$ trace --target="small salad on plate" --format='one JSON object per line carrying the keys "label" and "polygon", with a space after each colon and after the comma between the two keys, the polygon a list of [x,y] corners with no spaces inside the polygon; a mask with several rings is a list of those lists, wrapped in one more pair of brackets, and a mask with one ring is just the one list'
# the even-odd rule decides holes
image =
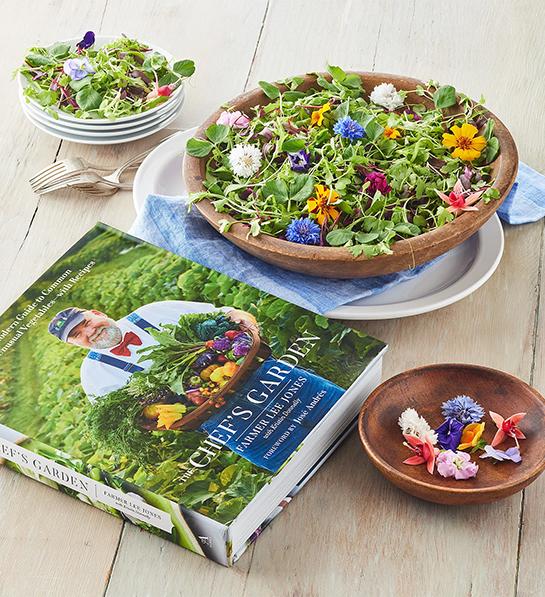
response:
{"label": "small salad on plate", "polygon": [[78,43],[59,42],[47,47],[32,47],[26,54],[23,65],[17,71],[24,80],[22,92],[27,101],[32,101],[54,117],[58,117],[57,110],[79,119],[107,119],[112,120],[144,113],[172,99],[184,80],[194,74],[195,66],[192,60],[181,60],[173,63],[163,52],[135,39],[124,36],[112,40],[98,48],[95,44],[95,34],[89,30]]}

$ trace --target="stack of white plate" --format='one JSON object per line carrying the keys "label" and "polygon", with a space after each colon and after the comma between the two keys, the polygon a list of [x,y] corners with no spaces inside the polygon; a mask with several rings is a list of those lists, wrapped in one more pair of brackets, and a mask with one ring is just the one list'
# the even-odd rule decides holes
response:
{"label": "stack of white plate", "polygon": [[[19,89],[19,99],[26,117],[39,129],[55,137],[82,144],[104,145],[125,143],[146,137],[168,126],[178,115],[182,107],[185,96],[183,83],[174,91],[167,101],[145,112],[112,120],[106,119],[81,119],[54,108],[50,112],[46,112],[37,102],[24,98],[23,91],[28,82],[20,73],[18,77]],[[114,40],[114,36],[97,36],[95,46],[99,47]],[[162,53],[172,64],[172,57],[169,53],[154,45],[149,45],[156,51]],[[78,42],[80,38],[74,38],[66,41],[74,45]]]}

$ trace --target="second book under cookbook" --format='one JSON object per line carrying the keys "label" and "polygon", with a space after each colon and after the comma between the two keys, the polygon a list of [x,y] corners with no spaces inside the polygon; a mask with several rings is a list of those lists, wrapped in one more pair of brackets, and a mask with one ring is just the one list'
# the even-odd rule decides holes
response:
{"label": "second book under cookbook", "polygon": [[326,459],[356,415],[363,401],[380,381],[384,343],[369,336],[99,223],[66,253],[0,317],[0,463],[226,566],[233,564],[248,545]]}

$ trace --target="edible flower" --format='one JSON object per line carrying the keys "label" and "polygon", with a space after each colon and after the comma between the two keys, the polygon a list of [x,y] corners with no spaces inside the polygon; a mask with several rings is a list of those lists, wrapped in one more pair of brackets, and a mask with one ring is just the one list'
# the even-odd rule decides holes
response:
{"label": "edible flower", "polygon": [[405,441],[404,444],[407,447],[413,452],[413,455],[402,462],[405,464],[410,465],[415,465],[426,464],[427,471],[431,474],[433,474],[436,454],[437,450],[429,440],[423,440],[413,435],[408,434],[404,434]]}
{"label": "edible flower", "polygon": [[442,404],[442,413],[445,418],[452,418],[457,420],[464,425],[480,422],[484,416],[485,412],[481,405],[468,396],[466,395],[458,395]]}
{"label": "edible flower", "polygon": [[364,182],[369,182],[368,190],[369,194],[374,195],[378,191],[383,195],[387,195],[392,189],[389,185],[386,178],[385,174],[379,171],[371,171],[364,177]]}
{"label": "edible flower", "polygon": [[491,447],[495,447],[504,441],[507,436],[513,438],[518,447],[518,439],[526,439],[525,435],[519,430],[518,425],[521,420],[525,417],[526,413],[517,413],[506,419],[505,419],[500,415],[492,411],[489,411],[490,416],[498,428],[498,429],[491,443]]}
{"label": "edible flower", "polygon": [[406,408],[401,414],[398,420],[398,424],[400,427],[403,435],[409,435],[414,436],[422,440],[428,440],[434,446],[438,440],[438,436],[432,429],[424,417],[420,416],[414,408]]}
{"label": "edible flower", "polygon": [[391,111],[403,105],[403,98],[392,83],[383,83],[374,87],[370,95],[370,100],[375,104],[386,108]]}
{"label": "edible flower", "polygon": [[439,453],[436,460],[437,464],[437,469],[440,475],[446,478],[453,477],[457,480],[465,480],[476,476],[479,466],[471,461],[470,455],[459,451],[447,450]]}
{"label": "edible flower", "polygon": [[76,44],[76,47],[78,51],[79,52],[92,46],[95,42],[95,35],[93,31],[87,31],[84,36],[83,39]]}
{"label": "edible flower", "polygon": [[436,430],[439,446],[446,450],[456,450],[460,442],[464,425],[454,418],[448,418]]}
{"label": "edible flower", "polygon": [[492,458],[498,461],[511,461],[515,463],[520,463],[522,460],[520,453],[519,447],[512,447],[505,451],[499,450],[494,448],[490,445],[486,445],[484,448],[484,454],[481,454],[480,458],[484,459],[487,458]]}
{"label": "edible flower", "polygon": [[303,244],[316,245],[320,242],[321,228],[313,220],[307,217],[308,218],[293,219],[286,229],[286,238],[288,241]]}
{"label": "edible flower", "polygon": [[235,175],[239,177],[246,178],[250,177],[259,170],[261,163],[261,152],[258,146],[248,144],[237,144],[231,151],[229,154],[229,163]]}
{"label": "edible flower", "polygon": [[311,125],[321,126],[323,122],[324,118],[324,113],[331,109],[331,105],[327,102],[321,106],[318,110],[313,111],[311,114]]}
{"label": "edible flower", "polygon": [[363,138],[365,134],[364,128],[355,120],[349,117],[350,116],[345,116],[336,122],[333,128],[334,132],[344,138],[354,141]]}
{"label": "edible flower", "polygon": [[228,112],[230,111],[223,111],[220,115],[216,121],[216,124],[223,125],[227,126],[231,128],[242,129],[247,127],[250,123],[250,119],[245,114],[240,111]]}
{"label": "edible flower", "polygon": [[394,140],[400,137],[401,137],[401,133],[399,129],[394,127],[386,127],[383,134],[386,138]]}
{"label": "edible flower", "polygon": [[312,197],[307,200],[307,205],[309,213],[316,214],[316,219],[321,226],[328,219],[334,220],[340,216],[340,212],[334,207],[334,204],[339,201],[340,197],[336,191],[329,189],[324,185],[319,184],[315,186],[315,197]]}
{"label": "edible flower", "polygon": [[444,133],[442,142],[443,146],[454,149],[451,155],[455,158],[459,158],[463,161],[472,161],[480,157],[482,151],[485,147],[487,142],[484,136],[476,136],[479,130],[473,125],[465,122],[461,127],[456,125],[451,127],[452,134],[448,133]]}
{"label": "edible flower", "polygon": [[87,57],[82,58],[72,58],[68,59],[64,62],[63,69],[64,73],[68,75],[73,81],[78,81],[95,72],[92,67]]}
{"label": "edible flower", "polygon": [[476,448],[483,433],[484,432],[485,424],[484,422],[480,423],[470,423],[463,429],[461,437],[461,442],[458,447],[459,450],[464,450],[468,448]]}
{"label": "edible flower", "polygon": [[305,172],[309,169],[310,165],[310,154],[304,150],[299,151],[294,153],[289,153],[288,157],[290,164],[291,169],[296,172],[300,173]]}
{"label": "edible flower", "polygon": [[440,191],[436,190],[436,192],[440,198],[448,204],[447,210],[455,215],[465,211],[478,211],[477,207],[473,206],[479,199],[484,190],[482,190],[468,194],[464,189],[462,182],[458,180],[453,189],[448,195]]}
{"label": "edible flower", "polygon": [[187,410],[186,406],[180,403],[174,404],[164,404],[152,405],[152,406],[157,414],[157,427],[159,428],[163,427],[167,430],[171,428],[174,423],[182,419],[184,414]]}
{"label": "edible flower", "polygon": [[154,99],[158,97],[166,97],[170,96],[173,92],[175,88],[172,84],[160,86],[156,83],[151,91],[147,94],[146,99],[148,101]]}
{"label": "edible flower", "polygon": [[412,118],[413,121],[418,121],[422,120],[422,117],[415,111],[411,108],[410,107],[406,107],[403,111],[407,116],[410,120]]}

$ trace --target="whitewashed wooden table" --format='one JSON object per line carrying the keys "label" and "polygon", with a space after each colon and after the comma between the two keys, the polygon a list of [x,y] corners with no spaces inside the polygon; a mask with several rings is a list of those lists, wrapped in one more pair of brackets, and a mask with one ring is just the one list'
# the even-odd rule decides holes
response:
{"label": "whitewashed wooden table", "polygon": [[[6,308],[46,267],[98,220],[127,230],[134,217],[130,192],[102,200],[65,192],[40,198],[33,195],[27,181],[33,173],[56,158],[70,155],[113,164],[153,144],[153,138],[127,145],[94,148],[61,142],[32,128],[19,108],[11,75],[28,46],[92,29],[102,33],[128,33],[155,41],[179,58],[193,58],[198,65],[178,127],[196,125],[225,100],[265,80],[323,68],[327,62],[353,68],[398,73],[450,83],[477,97],[484,93],[489,107],[511,128],[523,160],[545,172],[544,63],[545,6],[540,0],[461,2],[383,0],[379,1],[205,0],[98,0],[82,3],[63,0],[30,3],[2,2],[1,128],[0,309]],[[0,596],[121,596],[132,595],[233,596],[471,595],[478,596],[545,595],[545,476],[520,494],[494,505],[457,508],[435,506],[408,497],[383,480],[364,457],[354,433],[234,568],[228,570],[7,470],[0,468]],[[364,325],[365,330],[391,343],[385,375],[430,362],[470,362],[505,369],[545,391],[543,272],[543,222],[515,228],[506,226],[506,251],[499,269],[485,286],[460,303],[429,315]]]}

